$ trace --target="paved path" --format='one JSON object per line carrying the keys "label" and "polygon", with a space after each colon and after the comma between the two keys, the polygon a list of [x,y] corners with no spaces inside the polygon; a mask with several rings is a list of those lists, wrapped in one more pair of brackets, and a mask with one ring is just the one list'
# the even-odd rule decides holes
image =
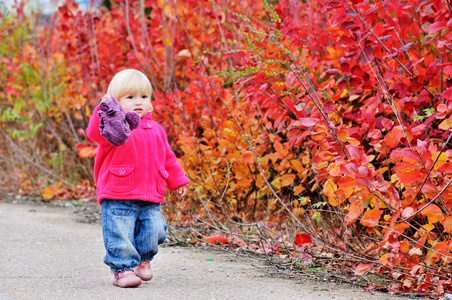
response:
{"label": "paved path", "polygon": [[360,289],[347,286],[308,281],[303,282],[279,278],[270,278],[261,270],[231,254],[221,254],[193,249],[170,247],[162,247],[152,264],[155,275],[153,280],[133,289],[121,289],[112,285],[109,270],[102,262],[104,252],[100,225],[76,223],[72,210],[61,208],[0,203],[0,300],[39,299],[62,299],[66,300],[79,299],[217,299],[308,299],[373,300],[396,299],[388,294],[364,292]]}

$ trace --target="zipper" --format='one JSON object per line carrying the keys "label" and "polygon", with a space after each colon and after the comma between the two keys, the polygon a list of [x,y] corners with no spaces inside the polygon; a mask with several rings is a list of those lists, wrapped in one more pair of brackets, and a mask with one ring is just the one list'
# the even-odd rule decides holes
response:
{"label": "zipper", "polygon": [[[148,155],[145,155],[145,176],[146,174],[145,181],[145,195],[147,200],[151,199],[150,198],[149,185],[150,180],[149,179],[149,172],[148,174],[149,166],[149,159]],[[141,129],[144,142],[145,146],[145,149],[149,149],[148,140],[145,133],[147,131],[142,128],[139,129]]]}

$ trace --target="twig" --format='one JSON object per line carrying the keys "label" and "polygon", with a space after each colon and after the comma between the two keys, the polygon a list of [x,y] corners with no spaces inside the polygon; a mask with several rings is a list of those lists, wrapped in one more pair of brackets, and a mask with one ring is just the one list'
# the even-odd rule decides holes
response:
{"label": "twig", "polygon": [[447,189],[452,182],[452,177],[449,181],[437,195],[425,205],[422,207],[417,211],[411,215],[403,219],[396,221],[395,222],[395,223],[399,223],[404,222],[420,213],[421,212],[428,206],[432,203],[438,198],[440,197],[443,192]]}

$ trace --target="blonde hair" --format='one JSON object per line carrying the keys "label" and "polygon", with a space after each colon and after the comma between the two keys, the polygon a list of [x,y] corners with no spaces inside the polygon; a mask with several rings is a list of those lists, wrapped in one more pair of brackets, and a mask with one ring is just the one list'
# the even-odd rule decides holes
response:
{"label": "blonde hair", "polygon": [[148,78],[141,72],[137,70],[133,69],[127,69],[117,73],[113,78],[110,83],[107,92],[111,96],[112,96],[119,100],[122,97],[128,94],[141,93],[148,95],[150,99],[152,97],[153,89],[151,84]]}

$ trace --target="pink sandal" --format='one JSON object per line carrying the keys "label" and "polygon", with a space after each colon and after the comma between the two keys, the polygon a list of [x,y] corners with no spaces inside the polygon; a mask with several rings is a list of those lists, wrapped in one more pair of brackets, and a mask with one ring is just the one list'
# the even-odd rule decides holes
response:
{"label": "pink sandal", "polygon": [[140,278],[136,276],[134,272],[130,270],[125,270],[127,271],[117,273],[113,273],[114,275],[113,285],[118,286],[122,288],[135,287],[139,286],[142,282]]}
{"label": "pink sandal", "polygon": [[135,273],[141,280],[146,281],[150,281],[153,277],[153,273],[151,269],[150,262],[148,261],[142,261],[138,266],[134,268]]}

